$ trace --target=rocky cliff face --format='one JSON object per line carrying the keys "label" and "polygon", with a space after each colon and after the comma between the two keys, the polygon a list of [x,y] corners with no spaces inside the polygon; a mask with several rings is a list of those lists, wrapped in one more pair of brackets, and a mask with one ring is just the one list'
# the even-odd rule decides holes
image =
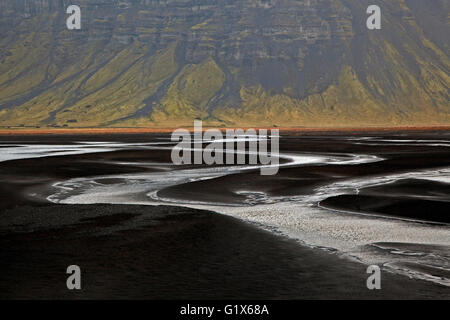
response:
{"label": "rocky cliff face", "polygon": [[[82,29],[69,31],[66,27],[66,8],[73,2],[66,0],[0,0],[0,126],[54,126],[77,127],[104,126],[144,126],[167,127],[191,124],[193,119],[200,118],[212,125],[279,126],[312,126],[425,125],[450,124],[449,85],[449,19],[450,5],[447,0],[325,0],[78,0],[82,11]],[[369,4],[378,4],[382,10],[382,29],[371,31],[366,28],[366,10]]]}

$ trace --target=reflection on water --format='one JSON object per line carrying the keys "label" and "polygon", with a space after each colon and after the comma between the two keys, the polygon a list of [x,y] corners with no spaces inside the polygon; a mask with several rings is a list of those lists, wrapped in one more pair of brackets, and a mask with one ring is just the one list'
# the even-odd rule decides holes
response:
{"label": "reflection on water", "polygon": [[[411,219],[381,216],[370,212],[354,212],[338,209],[333,210],[319,206],[319,202],[330,197],[346,194],[359,194],[363,189],[387,185],[406,179],[422,179],[450,184],[450,167],[415,168],[397,172],[386,172],[362,176],[344,175],[314,187],[307,194],[275,195],[265,191],[261,184],[261,190],[233,190],[235,198],[242,201],[230,202],[220,200],[207,188],[198,188],[207,200],[161,196],[160,191],[175,186],[182,186],[188,192],[197,192],[190,187],[195,182],[209,182],[233,175],[238,176],[260,169],[259,165],[200,167],[175,167],[169,163],[124,161],[110,161],[110,163],[157,168],[157,171],[137,173],[81,177],[58,182],[53,185],[55,191],[47,200],[57,203],[76,204],[100,203],[141,204],[155,205],[168,203],[212,210],[237,217],[256,224],[265,229],[286,235],[312,247],[326,249],[369,264],[382,264],[388,269],[414,277],[450,286],[450,227],[444,224],[434,225]],[[303,152],[292,150],[281,150],[280,169],[307,167],[335,168],[380,163],[386,159],[382,154],[377,152],[377,148],[391,146],[400,150],[406,147],[446,148],[450,146],[450,141],[442,139],[406,139],[371,137],[340,138],[340,143],[373,148],[374,152],[360,153],[338,152]],[[70,155],[121,150],[170,150],[170,140],[147,143],[93,142],[78,142],[71,145],[27,145],[3,146],[0,161],[55,155]],[[438,196],[444,201],[450,200],[445,193]],[[275,182],[267,180],[268,184]]]}

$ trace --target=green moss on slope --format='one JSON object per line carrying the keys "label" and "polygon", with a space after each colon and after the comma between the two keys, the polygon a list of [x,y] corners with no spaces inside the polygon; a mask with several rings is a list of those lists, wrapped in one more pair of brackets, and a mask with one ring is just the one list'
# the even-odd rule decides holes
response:
{"label": "green moss on slope", "polygon": [[[368,31],[365,25],[367,1],[353,0],[332,0],[314,1],[307,5],[304,1],[290,0],[267,3],[249,1],[229,2],[225,8],[216,2],[201,7],[189,0],[163,7],[152,1],[129,1],[120,7],[113,4],[106,11],[94,5],[94,0],[82,0],[90,9],[86,13],[82,31],[68,31],[65,26],[65,13],[41,5],[41,1],[29,0],[23,9],[20,2],[0,14],[0,79],[0,126],[66,126],[70,127],[129,126],[169,127],[190,125],[196,117],[211,125],[260,126],[381,126],[450,124],[450,59],[448,55],[448,0],[434,0],[433,4],[407,0],[378,0],[383,11],[382,30]],[[15,8],[22,13],[14,17]]]}
{"label": "green moss on slope", "polygon": [[225,75],[212,58],[198,65],[188,65],[184,67],[174,80],[168,90],[167,94],[161,101],[161,107],[153,112],[152,117],[153,121],[158,122],[168,122],[173,123],[182,122],[186,119],[203,118],[208,117],[209,113],[208,107],[208,103],[221,88],[225,79]]}

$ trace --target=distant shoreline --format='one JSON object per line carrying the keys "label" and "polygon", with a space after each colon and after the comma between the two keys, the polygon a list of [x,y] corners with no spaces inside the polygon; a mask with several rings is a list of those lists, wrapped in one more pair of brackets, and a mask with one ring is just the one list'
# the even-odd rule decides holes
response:
{"label": "distant shoreline", "polygon": [[[41,135],[64,134],[134,134],[157,133],[170,133],[179,128],[70,128],[59,128],[51,129],[47,128],[37,129],[26,129],[18,128],[16,129],[0,129],[0,135]],[[433,126],[427,127],[411,126],[389,127],[291,127],[256,127],[256,129],[277,129],[281,132],[312,133],[369,133],[411,131],[450,131],[450,125],[446,126]],[[221,127],[220,130],[235,129],[240,127]],[[218,128],[212,126],[210,127],[204,126],[203,131],[213,128]],[[181,127],[180,128],[185,128],[193,132],[193,127]],[[253,127],[243,127],[242,129],[248,129]]]}

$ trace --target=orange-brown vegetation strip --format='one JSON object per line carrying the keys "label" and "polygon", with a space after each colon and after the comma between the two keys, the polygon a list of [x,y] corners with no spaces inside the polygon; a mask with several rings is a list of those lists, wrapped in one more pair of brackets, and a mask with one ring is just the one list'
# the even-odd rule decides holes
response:
{"label": "orange-brown vegetation strip", "polygon": [[[0,129],[0,135],[33,135],[70,134],[123,134],[156,133],[170,133],[179,128],[74,128],[72,129]],[[386,132],[401,131],[450,131],[450,125],[448,126],[421,127],[419,126],[397,127],[350,127],[334,128],[330,127],[310,128],[275,128],[271,127],[263,128],[254,128],[257,129],[278,129],[282,132],[296,132],[298,133],[305,132],[379,132],[388,131]],[[207,130],[213,128],[204,126],[202,130]],[[232,129],[237,129],[235,128],[217,128],[221,130]],[[187,130],[193,131],[193,127],[186,127]],[[246,130],[250,128],[242,128]]]}

